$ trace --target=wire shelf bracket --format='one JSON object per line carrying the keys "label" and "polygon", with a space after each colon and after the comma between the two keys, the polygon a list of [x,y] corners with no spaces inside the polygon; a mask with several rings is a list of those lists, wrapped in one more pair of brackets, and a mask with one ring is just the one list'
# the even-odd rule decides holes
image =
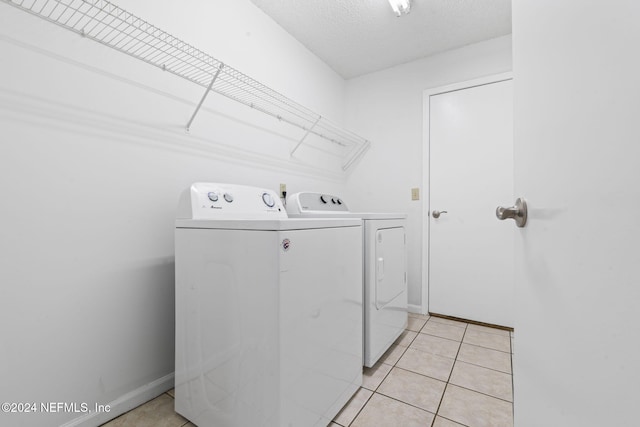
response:
{"label": "wire shelf bracket", "polygon": [[106,0],[0,0],[0,2],[10,5],[90,39],[185,79],[206,89],[200,101],[186,126],[188,131],[210,91],[214,92],[304,130],[305,134],[289,154],[294,154],[307,139],[312,134],[328,142],[343,160],[342,168],[345,172],[370,148],[370,142],[358,135],[345,129],[278,92],[220,61],[212,56],[162,30]]}
{"label": "wire shelf bracket", "polygon": [[219,75],[225,64],[221,63],[219,67],[208,86],[196,108],[186,126],[186,131],[189,132],[192,124],[196,116],[212,87]]}
{"label": "wire shelf bracket", "polygon": [[290,151],[290,156],[293,156],[294,154],[307,137],[312,131],[316,124],[321,120],[322,116],[319,116],[318,118],[309,129],[306,130],[306,132],[301,139],[294,148]]}

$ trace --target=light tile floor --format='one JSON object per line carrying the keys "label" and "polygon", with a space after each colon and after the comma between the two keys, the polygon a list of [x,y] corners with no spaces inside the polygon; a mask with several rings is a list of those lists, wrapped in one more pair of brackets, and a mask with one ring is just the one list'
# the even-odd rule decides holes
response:
{"label": "light tile floor", "polygon": [[[373,368],[365,368],[363,385],[328,427],[384,427],[388,426],[473,427],[513,427],[513,386],[512,376],[513,332],[441,318],[410,314],[408,328]],[[193,427],[194,425],[173,411],[173,392],[170,391],[105,424],[104,427]]]}

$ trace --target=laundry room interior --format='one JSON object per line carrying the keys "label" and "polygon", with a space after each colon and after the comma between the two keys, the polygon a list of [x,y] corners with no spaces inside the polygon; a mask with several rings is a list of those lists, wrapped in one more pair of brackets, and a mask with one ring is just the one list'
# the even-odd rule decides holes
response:
{"label": "laundry room interior", "polygon": [[[611,215],[640,208],[638,161],[639,62],[633,48],[640,39],[640,7],[628,1],[601,2],[512,0],[311,0],[157,1],[145,0],[1,0],[0,5],[0,181],[2,186],[0,248],[0,319],[5,335],[0,350],[0,426],[65,426],[365,427],[370,426],[494,427],[635,425],[640,372],[636,359],[638,276],[640,225],[632,219],[612,222]],[[395,276],[394,291],[381,287]]]}

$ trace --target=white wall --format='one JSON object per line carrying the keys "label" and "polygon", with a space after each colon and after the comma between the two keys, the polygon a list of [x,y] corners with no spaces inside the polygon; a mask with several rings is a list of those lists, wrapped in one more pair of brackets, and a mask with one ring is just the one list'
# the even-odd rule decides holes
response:
{"label": "white wall", "polygon": [[483,76],[511,71],[511,36],[506,36],[440,54],[347,81],[345,125],[373,140],[372,147],[348,178],[350,208],[367,211],[400,211],[408,213],[408,269],[409,303],[415,311],[420,308],[422,293],[422,257],[427,257],[422,252],[423,233],[427,231],[423,221],[423,210],[428,199],[427,189],[421,188],[421,201],[411,201],[411,187],[422,187],[423,172],[428,173],[427,165],[423,165],[423,90],[468,80]]}
{"label": "white wall", "polygon": [[[344,179],[333,162],[301,148],[305,161],[288,159],[288,151],[303,132],[211,95],[187,135],[183,129],[204,89],[1,3],[0,8],[0,190],[0,210],[3,224],[0,230],[0,320],[4,333],[0,354],[0,394],[6,402],[81,402],[117,405],[113,414],[88,420],[87,425],[95,425],[171,387],[174,359],[174,291],[173,220],[179,192],[195,181],[219,181],[264,186],[277,190],[279,182],[287,183],[290,191],[311,190],[344,193]],[[170,2],[121,0],[120,5],[337,122],[343,117],[344,81],[247,0]],[[38,427],[64,424],[83,416],[79,413],[0,415],[0,425]]]}

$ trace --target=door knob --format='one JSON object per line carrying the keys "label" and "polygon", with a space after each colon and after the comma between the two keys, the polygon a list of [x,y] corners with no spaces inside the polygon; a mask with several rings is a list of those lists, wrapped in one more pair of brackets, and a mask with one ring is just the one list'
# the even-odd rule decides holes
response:
{"label": "door knob", "polygon": [[432,214],[433,217],[437,219],[438,218],[439,218],[441,214],[446,213],[448,212],[446,211],[442,211],[434,210]]}
{"label": "door knob", "polygon": [[518,198],[514,206],[508,207],[506,208],[499,205],[496,209],[496,217],[500,220],[508,219],[510,218],[515,220],[517,226],[521,228],[525,226],[527,221],[527,204],[524,198]]}

